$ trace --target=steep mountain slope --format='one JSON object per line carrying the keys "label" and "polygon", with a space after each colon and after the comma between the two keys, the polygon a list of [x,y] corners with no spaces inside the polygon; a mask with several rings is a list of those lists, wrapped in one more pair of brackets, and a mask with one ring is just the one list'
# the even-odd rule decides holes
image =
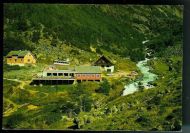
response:
{"label": "steep mountain slope", "polygon": [[[9,46],[13,46],[12,41],[13,41],[22,48],[24,46],[33,49],[35,44],[40,40],[41,35],[39,30],[43,30],[43,34],[47,36],[52,36],[52,41],[58,39],[85,50],[90,50],[90,46],[97,48],[97,52],[101,53],[101,49],[105,49],[110,52],[124,56],[129,56],[135,60],[140,60],[144,58],[144,49],[147,45],[158,52],[169,46],[173,46],[177,41],[181,41],[182,37],[181,30],[182,32],[182,7],[178,6],[141,6],[109,5],[70,5],[54,4],[53,6],[49,4],[4,4],[4,28],[5,32],[4,45],[5,48],[4,55],[10,50]],[[28,31],[33,33],[21,38],[19,35],[24,31]],[[27,36],[32,36],[27,42],[34,43],[31,47],[23,39]],[[151,40],[150,43],[144,44],[141,43],[145,40]],[[11,36],[11,34],[16,33]]]}

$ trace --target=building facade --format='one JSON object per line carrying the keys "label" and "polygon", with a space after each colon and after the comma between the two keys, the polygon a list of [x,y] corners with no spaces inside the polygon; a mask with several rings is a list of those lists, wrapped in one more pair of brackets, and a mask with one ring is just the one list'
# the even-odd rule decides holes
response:
{"label": "building facade", "polygon": [[62,84],[67,83],[65,84],[70,84],[74,83],[74,81],[78,82],[87,81],[101,81],[102,79],[101,74],[101,70],[99,66],[76,66],[74,69],[70,70],[45,70],[42,72],[42,76],[40,76],[36,78],[34,78],[31,84],[51,84],[49,85],[56,84]]}
{"label": "building facade", "polygon": [[20,66],[27,64],[35,64],[36,62],[36,60],[33,54],[29,51],[24,51],[18,50],[20,51],[10,51],[6,57],[7,64],[12,65],[22,65]]}
{"label": "building facade", "polygon": [[114,65],[111,60],[110,60],[106,57],[104,55],[100,57],[94,64],[96,66],[101,66],[105,72],[106,71],[108,73],[113,73],[114,71]]}
{"label": "building facade", "polygon": [[72,70],[47,70],[43,72],[43,77],[52,78],[59,78],[70,79],[74,79],[75,78],[75,74],[76,72]]}
{"label": "building facade", "polygon": [[101,81],[102,79],[101,74],[101,70],[99,66],[77,66],[75,67],[76,75],[75,73],[75,78],[78,82],[85,81]]}

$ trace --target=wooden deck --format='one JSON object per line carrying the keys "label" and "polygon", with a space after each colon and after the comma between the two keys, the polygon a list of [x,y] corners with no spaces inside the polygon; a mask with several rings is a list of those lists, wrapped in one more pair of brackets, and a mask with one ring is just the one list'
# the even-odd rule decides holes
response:
{"label": "wooden deck", "polygon": [[73,84],[75,80],[74,78],[34,78],[30,84],[31,85],[41,85],[39,84],[48,85],[54,85],[69,84]]}

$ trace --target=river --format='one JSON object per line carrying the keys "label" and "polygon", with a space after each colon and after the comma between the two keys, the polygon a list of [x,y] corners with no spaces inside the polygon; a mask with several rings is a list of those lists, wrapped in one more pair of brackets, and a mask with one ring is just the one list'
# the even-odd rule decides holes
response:
{"label": "river", "polygon": [[145,60],[141,61],[140,60],[137,64],[137,66],[140,70],[143,75],[143,77],[137,80],[136,80],[129,84],[124,86],[125,90],[123,92],[123,96],[134,93],[134,92],[138,91],[139,87],[138,88],[138,83],[141,82],[145,89],[153,88],[154,86],[149,84],[149,82],[154,81],[157,77],[157,75],[153,73],[152,73],[148,70],[150,70],[150,68],[147,64],[147,61],[150,60],[146,58]]}

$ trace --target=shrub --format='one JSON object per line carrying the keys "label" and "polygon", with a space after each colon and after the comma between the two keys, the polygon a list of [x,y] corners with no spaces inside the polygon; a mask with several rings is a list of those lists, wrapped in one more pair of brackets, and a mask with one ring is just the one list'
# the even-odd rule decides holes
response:
{"label": "shrub", "polygon": [[24,115],[20,113],[16,113],[10,116],[5,120],[6,122],[5,126],[4,124],[5,128],[7,128],[12,129],[17,128],[17,127],[21,121],[23,121],[25,117],[24,116]]}
{"label": "shrub", "polygon": [[7,64],[4,64],[3,66],[3,70],[6,71],[16,70],[20,70],[20,66],[19,65],[15,65],[11,66]]}
{"label": "shrub", "polygon": [[98,92],[102,93],[106,95],[108,95],[111,87],[110,84],[107,79],[104,79],[102,83],[101,82],[100,87],[98,91]]}

